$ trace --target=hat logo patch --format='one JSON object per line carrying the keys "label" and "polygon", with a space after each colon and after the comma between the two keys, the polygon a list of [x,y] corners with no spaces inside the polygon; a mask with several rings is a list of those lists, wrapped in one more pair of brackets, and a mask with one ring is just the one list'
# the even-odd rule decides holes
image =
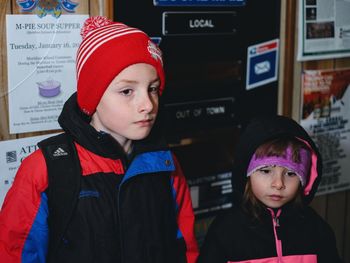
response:
{"label": "hat logo patch", "polygon": [[148,44],[148,45],[147,49],[151,55],[155,60],[159,60],[162,65],[163,65],[162,57],[162,53],[160,49],[151,41],[149,39]]}

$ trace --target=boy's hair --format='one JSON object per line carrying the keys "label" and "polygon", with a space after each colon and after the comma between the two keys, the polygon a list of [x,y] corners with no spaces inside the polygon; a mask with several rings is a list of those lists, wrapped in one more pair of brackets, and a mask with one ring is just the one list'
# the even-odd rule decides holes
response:
{"label": "boy's hair", "polygon": [[160,81],[159,93],[161,94],[165,84],[165,76],[163,68],[162,53],[156,44],[153,43],[147,34],[137,28],[133,28],[121,23],[112,21],[104,17],[99,16],[88,18],[81,29],[82,41],[77,52],[76,66],[77,76],[77,99],[80,109],[89,116],[93,114],[104,92],[115,77],[124,69],[134,64],[141,63],[151,64],[156,70]]}
{"label": "boy's hair", "polygon": [[[306,145],[302,142],[295,138],[285,137],[287,138],[279,138],[271,140],[261,145],[256,149],[255,154],[256,157],[259,158],[275,156],[280,157],[284,156],[287,148],[291,148],[292,152],[292,160],[297,163],[301,162],[300,150],[303,149],[309,151]],[[250,177],[249,177],[244,191],[243,198],[242,206],[245,211],[253,215],[257,219],[259,219],[261,212],[265,208],[264,204],[257,199],[252,191],[251,186]],[[303,189],[300,185],[296,197],[292,200],[293,205],[300,207],[303,205],[302,199],[303,193]]]}

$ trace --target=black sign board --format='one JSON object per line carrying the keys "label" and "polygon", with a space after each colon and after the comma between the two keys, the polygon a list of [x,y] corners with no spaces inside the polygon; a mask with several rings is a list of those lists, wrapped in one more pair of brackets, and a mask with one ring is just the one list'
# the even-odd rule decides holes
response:
{"label": "black sign board", "polygon": [[174,35],[195,35],[228,34],[233,34],[237,31],[234,26],[235,24],[235,12],[163,12],[163,35],[167,36]]}
{"label": "black sign board", "polygon": [[154,5],[157,6],[182,6],[180,7],[189,6],[197,6],[195,7],[208,6],[214,7],[219,6],[241,6],[245,5],[246,1],[247,0],[154,0]]}
{"label": "black sign board", "polygon": [[215,99],[211,100],[197,101],[178,103],[169,103],[165,105],[167,118],[169,127],[173,132],[181,132],[185,133],[189,129],[209,129],[211,125],[216,125],[221,126],[226,123],[227,124],[233,122],[235,113],[234,108],[234,98],[223,98],[221,99]]}
{"label": "black sign board", "polygon": [[[249,90],[246,87],[247,50],[251,46],[279,38],[280,26],[280,1],[270,0],[151,0],[140,1],[135,5],[134,1],[125,0],[114,0],[114,19],[144,30],[148,35],[156,40],[163,52],[166,77],[166,86],[162,99],[164,103],[167,117],[167,129],[170,134],[181,137],[195,131],[229,126],[233,127],[242,124],[255,115],[262,113],[270,114],[277,112],[277,94],[278,80]],[[211,108],[223,113],[210,115]]]}

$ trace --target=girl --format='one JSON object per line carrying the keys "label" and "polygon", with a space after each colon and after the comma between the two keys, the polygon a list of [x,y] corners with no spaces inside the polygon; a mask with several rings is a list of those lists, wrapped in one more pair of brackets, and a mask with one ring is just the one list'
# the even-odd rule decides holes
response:
{"label": "girl", "polygon": [[227,213],[216,218],[210,227],[201,251],[198,263],[205,263],[262,262],[266,263],[273,262],[295,263],[302,262],[340,262],[334,234],[329,225],[308,205],[313,198],[320,180],[322,164],[321,157],[315,144],[302,127],[291,119],[282,116],[259,117],[250,123],[241,137],[237,145],[233,176],[234,202],[233,209]]}

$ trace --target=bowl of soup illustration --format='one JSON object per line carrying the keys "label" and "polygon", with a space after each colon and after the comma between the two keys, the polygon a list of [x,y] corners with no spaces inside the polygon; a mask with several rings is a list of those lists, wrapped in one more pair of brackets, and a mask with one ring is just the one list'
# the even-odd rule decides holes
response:
{"label": "bowl of soup illustration", "polygon": [[38,82],[37,83],[39,90],[39,94],[44,97],[54,97],[58,95],[61,91],[61,83],[57,81],[53,80],[46,80],[48,81]]}

